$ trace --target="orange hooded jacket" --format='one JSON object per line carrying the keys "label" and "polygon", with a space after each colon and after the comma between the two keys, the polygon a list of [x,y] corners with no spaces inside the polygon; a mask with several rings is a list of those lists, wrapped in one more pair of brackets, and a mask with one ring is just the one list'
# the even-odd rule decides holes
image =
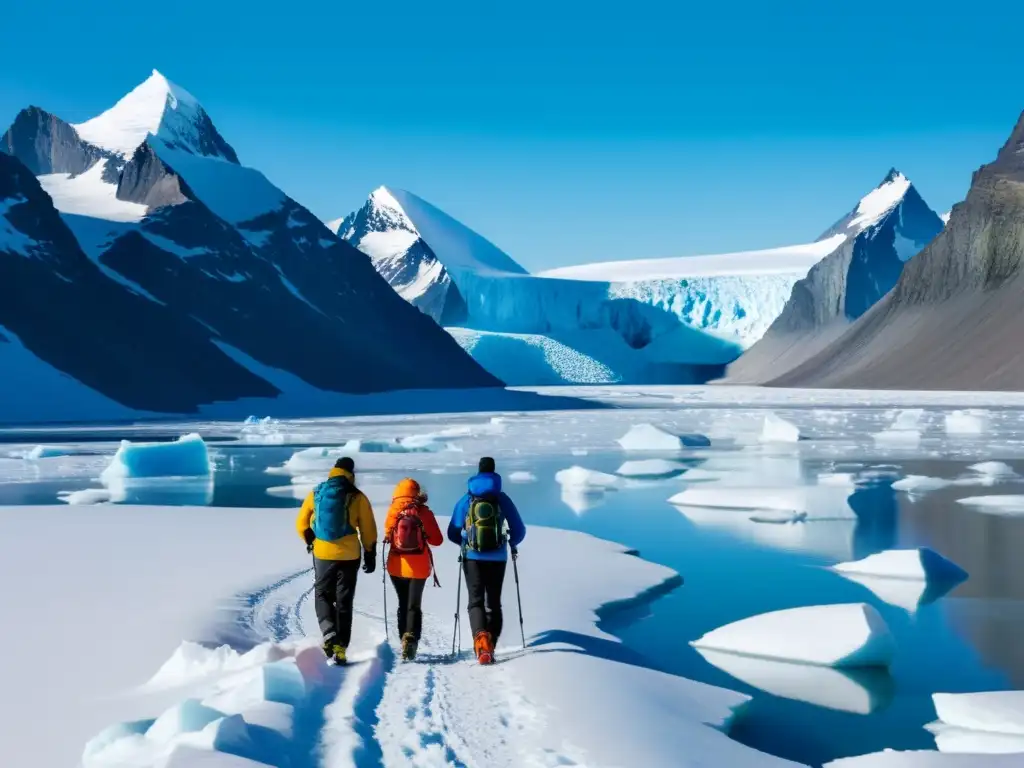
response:
{"label": "orange hooded jacket", "polygon": [[[433,512],[421,499],[421,487],[415,480],[407,478],[397,483],[385,523],[385,539],[390,545],[400,512],[414,503],[422,523],[427,546],[440,546],[444,539]],[[387,566],[387,570],[390,575],[403,578],[426,579],[431,575],[431,565],[430,554],[428,550],[416,554],[400,553],[389,548]]]}

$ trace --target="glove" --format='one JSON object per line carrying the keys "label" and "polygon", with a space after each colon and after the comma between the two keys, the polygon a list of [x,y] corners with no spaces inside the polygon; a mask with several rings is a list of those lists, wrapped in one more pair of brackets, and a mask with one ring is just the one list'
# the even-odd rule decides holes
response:
{"label": "glove", "polygon": [[313,545],[316,539],[314,532],[310,529],[306,529],[303,535],[306,545],[307,553],[312,553]]}
{"label": "glove", "polygon": [[512,545],[510,545],[510,549],[512,558],[516,559],[518,555],[518,551],[516,547]]}
{"label": "glove", "polygon": [[376,550],[365,550],[362,568],[363,571],[368,574],[372,574],[376,569]]}

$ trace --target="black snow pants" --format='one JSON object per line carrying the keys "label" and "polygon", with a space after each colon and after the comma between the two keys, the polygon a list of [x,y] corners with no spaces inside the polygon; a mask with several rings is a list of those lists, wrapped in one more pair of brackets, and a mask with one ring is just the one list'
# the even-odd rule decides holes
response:
{"label": "black snow pants", "polygon": [[399,635],[403,636],[410,632],[416,641],[420,641],[422,625],[422,600],[426,579],[415,579],[392,576],[390,578],[398,596],[397,623]]}
{"label": "black snow pants", "polygon": [[315,583],[315,608],[320,630],[325,641],[333,638],[334,643],[346,648],[350,644],[353,615],[353,603],[360,564],[360,560],[324,560],[314,557]]}
{"label": "black snow pants", "polygon": [[467,606],[471,628],[474,637],[481,631],[489,632],[495,645],[502,630],[503,620],[501,597],[507,562],[501,561],[483,561],[464,558],[463,565],[468,594]]}

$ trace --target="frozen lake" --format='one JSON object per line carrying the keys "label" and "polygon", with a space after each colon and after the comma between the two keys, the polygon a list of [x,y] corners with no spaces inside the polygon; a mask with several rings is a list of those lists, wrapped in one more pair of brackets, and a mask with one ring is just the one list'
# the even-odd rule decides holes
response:
{"label": "frozen lake", "polygon": [[[962,504],[962,499],[1024,493],[1024,408],[1002,406],[962,414],[929,400],[921,412],[910,410],[912,397],[885,408],[833,401],[819,406],[771,403],[739,408],[721,402],[693,403],[692,398],[648,397],[634,404],[622,393],[608,410],[279,421],[252,425],[216,422],[2,432],[0,458],[0,505],[50,505],[70,492],[99,491],[114,502],[282,508],[282,536],[292,535],[290,512],[346,445],[357,462],[358,480],[380,515],[396,481],[414,475],[428,491],[434,511],[448,516],[480,454],[495,456],[507,490],[529,523],[585,532],[637,549],[643,558],[679,571],[686,583],[608,624],[639,664],[751,694],[754,699],[730,731],[735,739],[767,752],[811,765],[882,749],[935,749],[935,739],[922,727],[936,719],[931,693],[997,690],[1024,685],[1024,573],[1018,557],[1024,546],[1024,502]],[[759,613],[801,606],[864,601],[878,608],[899,646],[890,672],[846,672],[696,652],[689,642],[718,627]],[[169,439],[197,431],[207,440],[216,468],[212,483],[161,479],[112,489],[96,480],[122,439]],[[827,567],[889,549],[928,546],[965,569],[971,577],[948,592],[919,589],[914,583],[845,579]],[[712,445],[671,451],[625,450],[616,440],[641,423],[677,434],[708,436]],[[784,429],[764,427],[768,412],[797,427],[801,440],[792,443]],[[66,455],[21,459],[42,443]],[[532,605],[541,595],[523,594],[528,631]],[[523,546],[521,568],[531,568],[529,536]],[[455,547],[445,546],[436,557],[455,559]]]}

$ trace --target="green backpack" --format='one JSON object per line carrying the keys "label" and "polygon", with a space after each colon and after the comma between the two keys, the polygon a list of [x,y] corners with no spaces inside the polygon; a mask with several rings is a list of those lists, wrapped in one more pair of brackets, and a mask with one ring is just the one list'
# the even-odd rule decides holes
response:
{"label": "green backpack", "polygon": [[466,517],[465,528],[467,532],[467,547],[477,552],[489,552],[501,549],[505,546],[504,520],[498,500],[493,497],[475,497],[471,499]]}

